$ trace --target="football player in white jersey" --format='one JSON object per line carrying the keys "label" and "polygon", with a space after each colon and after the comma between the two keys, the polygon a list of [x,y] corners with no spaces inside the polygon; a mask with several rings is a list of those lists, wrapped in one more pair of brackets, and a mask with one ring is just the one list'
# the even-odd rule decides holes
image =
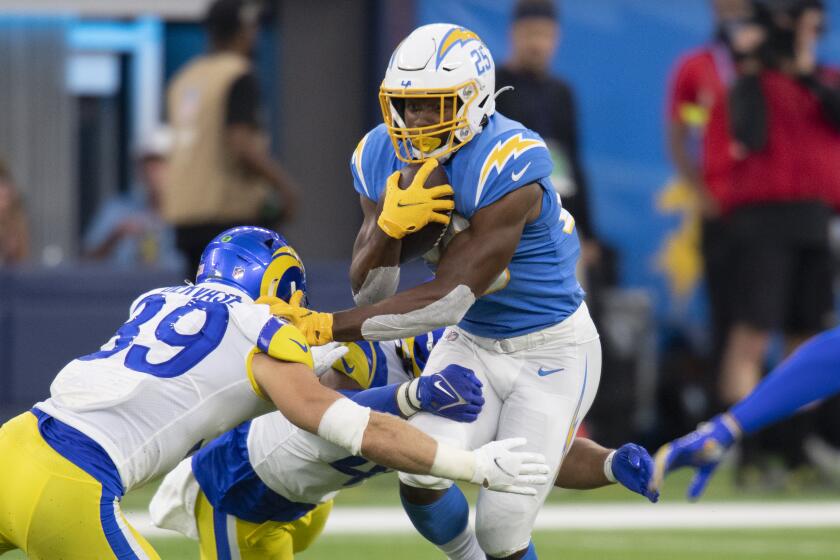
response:
{"label": "football player in white jersey", "polygon": [[[373,476],[390,471],[361,457],[348,456],[346,451],[292,425],[280,412],[274,412],[245,423],[213,441],[182,463],[165,478],[150,505],[151,517],[158,527],[174,530],[199,541],[201,560],[213,560],[229,558],[290,560],[297,553],[307,549],[321,533],[332,508],[332,499],[343,489],[361,484]],[[431,350],[443,334],[442,329],[400,341],[348,343],[349,352],[321,377],[322,383],[356,393],[352,398],[377,410],[408,417],[421,410],[463,422],[474,421],[481,407],[480,384],[471,371],[451,365],[438,374],[420,377]],[[655,501],[657,496],[647,490],[653,470],[653,461],[644,449],[629,443],[614,452],[581,437],[576,440],[554,485],[566,488],[589,489],[616,482]],[[403,390],[410,398],[396,398]]]}
{"label": "football player in white jersey", "polygon": [[[267,558],[286,560],[307,548],[321,532],[332,507],[332,499],[341,489],[359,484],[371,477],[389,470],[362,457],[348,455],[346,450],[296,427],[278,411],[245,423],[211,442],[181,464],[165,478],[150,505],[153,521],[160,527],[176,530],[199,540],[202,560],[237,558],[244,560]],[[349,352],[321,377],[322,383],[338,388],[357,402],[378,411],[408,417],[423,409],[459,421],[474,421],[483,403],[480,384],[472,372],[457,366],[446,368],[437,375],[418,378],[413,370],[421,370],[427,356],[426,341],[430,344],[442,333],[436,332],[399,342],[348,343]]]}
{"label": "football player in white jersey", "polygon": [[523,441],[500,441],[471,453],[440,445],[396,417],[370,411],[320,384],[313,373],[313,356],[301,333],[291,324],[271,316],[268,307],[253,302],[260,295],[287,297],[303,283],[303,269],[297,256],[277,233],[248,226],[225,231],[210,243],[203,254],[195,285],[161,288],[142,294],[131,306],[129,319],[100,350],[67,363],[52,383],[50,397],[0,427],[0,553],[19,547],[33,559],[54,560],[159,558],[148,542],[127,523],[119,508],[121,496],[170,470],[201,443],[271,409],[272,401],[291,422],[356,455],[360,454],[389,467],[481,483],[504,491],[533,492],[532,483],[545,483],[546,466],[538,455],[509,451]]}
{"label": "football player in white jersey", "polygon": [[[296,302],[277,302],[272,311],[292,321],[311,342],[397,339],[445,326],[449,328],[429,359],[430,373],[451,362],[473,370],[484,385],[485,404],[477,421],[466,425],[421,412],[409,421],[438,440],[463,449],[475,449],[496,437],[527,437],[529,450],[545,455],[553,473],[557,473],[597,392],[601,373],[601,344],[575,273],[580,250],[574,219],[563,206],[551,183],[552,159],[543,139],[535,132],[495,111],[495,64],[488,48],[474,32],[454,24],[438,23],[416,28],[398,45],[388,63],[379,93],[383,122],[360,139],[349,166],[365,218],[356,240],[350,272],[359,307],[335,313],[316,312]],[[466,525],[470,507],[456,486],[446,479],[401,474],[403,506],[421,533],[449,556],[460,558],[534,559],[538,556],[529,535],[549,487],[538,488],[536,499],[482,490],[476,505],[475,533]],[[433,223],[449,224],[453,208],[470,226],[453,237],[440,256],[434,279],[419,286],[396,293],[399,258],[406,238]],[[406,163],[421,164],[408,187],[400,188],[401,169]],[[449,185],[425,185],[433,168],[445,169]]]}

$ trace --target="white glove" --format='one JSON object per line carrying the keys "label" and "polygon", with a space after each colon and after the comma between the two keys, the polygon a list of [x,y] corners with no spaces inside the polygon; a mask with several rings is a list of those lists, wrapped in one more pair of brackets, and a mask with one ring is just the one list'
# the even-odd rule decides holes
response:
{"label": "white glove", "polygon": [[317,377],[319,377],[331,369],[332,365],[344,356],[349,351],[348,347],[338,342],[331,342],[320,346],[311,346],[311,352],[314,364],[313,369]]}
{"label": "white glove", "polygon": [[474,451],[475,461],[475,472],[471,481],[491,490],[526,495],[536,495],[537,491],[531,485],[545,485],[548,481],[549,468],[543,455],[538,453],[510,451],[511,449],[525,445],[527,440],[523,438],[511,438],[503,440],[491,442]]}

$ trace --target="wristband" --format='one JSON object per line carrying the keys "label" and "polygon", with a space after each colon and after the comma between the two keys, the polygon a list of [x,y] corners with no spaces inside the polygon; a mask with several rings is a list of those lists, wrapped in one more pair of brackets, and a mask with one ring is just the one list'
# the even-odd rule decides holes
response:
{"label": "wristband", "polygon": [[417,398],[418,387],[420,379],[416,378],[410,382],[406,382],[400,385],[396,394],[397,404],[401,414],[405,417],[410,417],[422,410],[421,404]]}
{"label": "wristband", "polygon": [[616,483],[617,479],[615,478],[612,467],[613,461],[617,450],[612,450],[608,455],[604,462],[603,468],[604,474],[607,480],[611,483]]}

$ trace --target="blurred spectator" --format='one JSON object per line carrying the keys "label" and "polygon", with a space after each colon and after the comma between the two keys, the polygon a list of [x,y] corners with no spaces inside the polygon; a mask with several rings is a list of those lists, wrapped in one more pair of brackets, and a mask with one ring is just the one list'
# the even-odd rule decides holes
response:
{"label": "blurred spectator", "polygon": [[137,167],[138,183],[125,194],[107,201],[94,218],[83,240],[83,257],[90,260],[103,261],[122,267],[146,266],[180,270],[183,266],[183,258],[176,248],[173,228],[164,221],[160,214],[160,206],[167,165],[167,158],[171,148],[172,138],[169,130],[160,128],[143,143],[137,153]]}
{"label": "blurred spectator", "polygon": [[278,191],[282,204],[279,219],[289,220],[294,216],[300,195],[299,188],[279,164],[272,160],[268,150],[268,142],[261,125],[259,86],[252,69],[251,60],[258,32],[259,3],[245,0],[216,0],[210,7],[205,21],[211,44],[211,52],[194,60],[174,77],[168,89],[167,109],[175,141],[162,207],[165,218],[175,225],[177,245],[187,257],[189,267],[196,267],[204,246],[220,231],[239,224],[266,224],[279,218],[268,214],[269,185]]}
{"label": "blurred spectator", "polygon": [[819,0],[753,0],[755,11],[752,20],[731,31],[731,43],[736,60],[737,75],[729,94],[731,129],[736,142],[731,194],[725,207],[737,258],[733,271],[733,323],[723,361],[721,392],[725,404],[735,403],[751,391],[760,378],[772,330],[784,330],[788,351],[792,351],[802,340],[827,327],[832,318],[833,294],[828,232],[830,194],[840,188],[840,93],[836,86],[836,73],[816,65],[815,48],[823,26],[824,10]]}
{"label": "blurred spectator", "polygon": [[[676,64],[668,93],[668,112],[667,141],[672,161],[681,179],[696,193],[701,217],[701,249],[704,262],[704,271],[710,306],[713,370],[717,370],[731,323],[731,285],[732,249],[726,225],[721,213],[731,189],[732,158],[730,152],[732,141],[730,134],[727,101],[727,89],[736,77],[730,42],[730,32],[749,18],[752,12],[749,0],[711,0],[715,23],[714,37],[709,43],[683,56]],[[704,416],[712,412],[706,410]]]}
{"label": "blurred spectator", "polygon": [[497,69],[496,78],[497,88],[512,86],[514,90],[499,96],[496,101],[500,113],[538,132],[546,141],[554,162],[554,170],[551,179],[562,200],[563,207],[571,212],[575,219],[582,243],[582,260],[586,268],[599,260],[601,252],[594,230],[589,208],[587,180],[580,158],[576,107],[572,88],[563,80],[550,74],[552,61],[558,46],[561,30],[558,10],[554,0],[521,0],[515,5],[510,33],[511,54],[506,63]]}
{"label": "blurred spectator", "polygon": [[19,264],[29,258],[29,238],[28,221],[23,204],[10,172],[4,162],[0,161],[0,266]]}

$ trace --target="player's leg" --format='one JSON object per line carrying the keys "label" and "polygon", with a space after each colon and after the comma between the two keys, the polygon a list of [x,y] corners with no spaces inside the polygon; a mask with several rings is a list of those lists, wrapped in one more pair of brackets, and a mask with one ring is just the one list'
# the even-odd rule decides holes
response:
{"label": "player's leg", "polygon": [[[450,481],[433,477],[400,473],[400,492],[404,509],[419,533],[442,550],[450,558],[470,560],[484,557],[468,523],[469,505],[461,490]],[[439,441],[465,449],[475,448],[494,439],[501,406],[501,400],[472,348],[458,329],[448,329],[431,354],[424,371],[426,375],[436,373],[448,365],[455,363],[472,369],[483,385],[484,406],[476,421],[468,424],[457,422],[426,413],[419,413],[410,420],[413,425]]]}
{"label": "player's leg", "polygon": [[235,523],[238,558],[242,560],[260,560],[268,558],[275,560],[292,560],[295,554],[306,550],[317,538],[322,532],[334,502],[330,501],[318,506],[297,520],[287,522],[269,521],[259,524],[237,519]]}
{"label": "player's leg", "polygon": [[722,404],[728,406],[744,398],[755,386],[761,378],[764,360],[772,331],[782,326],[788,305],[788,298],[796,264],[793,258],[791,243],[783,239],[767,239],[768,228],[778,228],[777,224],[767,218],[767,209],[742,209],[733,216],[730,224],[737,258],[734,264],[732,295],[733,308],[732,323],[721,365],[720,393]]}
{"label": "player's leg", "polygon": [[[601,374],[601,355],[600,340],[590,337],[588,341],[577,343],[548,344],[534,350],[527,350],[501,357],[498,361],[500,366],[513,359],[518,362],[519,374],[512,392],[504,402],[496,438],[527,437],[525,449],[544,454],[552,472],[557,472],[566,452],[571,446],[576,430],[588,411],[595,397]],[[530,543],[531,531],[538,512],[551,489],[550,485],[537,487],[537,496],[525,496],[480,490],[477,506],[476,533],[481,547],[490,558],[536,558],[536,553]],[[572,320],[592,323],[587,314]]]}
{"label": "player's leg", "polygon": [[0,447],[10,444],[14,446],[14,452],[7,453],[0,449],[0,471],[9,482],[0,489],[0,503],[3,511],[0,515],[0,528],[11,542],[26,552],[29,558],[78,560],[94,558],[143,559],[160,559],[152,547],[127,523],[120,510],[118,497],[103,488],[97,480],[51,448],[39,434],[37,419],[30,412],[12,420],[3,427],[4,437]]}
{"label": "player's leg", "polygon": [[318,506],[306,515],[290,524],[290,530],[294,545],[294,552],[297,553],[304,551],[309,548],[312,544],[322,533],[333,507],[333,501],[331,500]]}
{"label": "player's leg", "polygon": [[233,557],[239,557],[239,550],[236,527],[236,518],[215,510],[209,502],[203,492],[199,492],[196,502],[195,513],[199,539],[200,560],[221,560]]}

